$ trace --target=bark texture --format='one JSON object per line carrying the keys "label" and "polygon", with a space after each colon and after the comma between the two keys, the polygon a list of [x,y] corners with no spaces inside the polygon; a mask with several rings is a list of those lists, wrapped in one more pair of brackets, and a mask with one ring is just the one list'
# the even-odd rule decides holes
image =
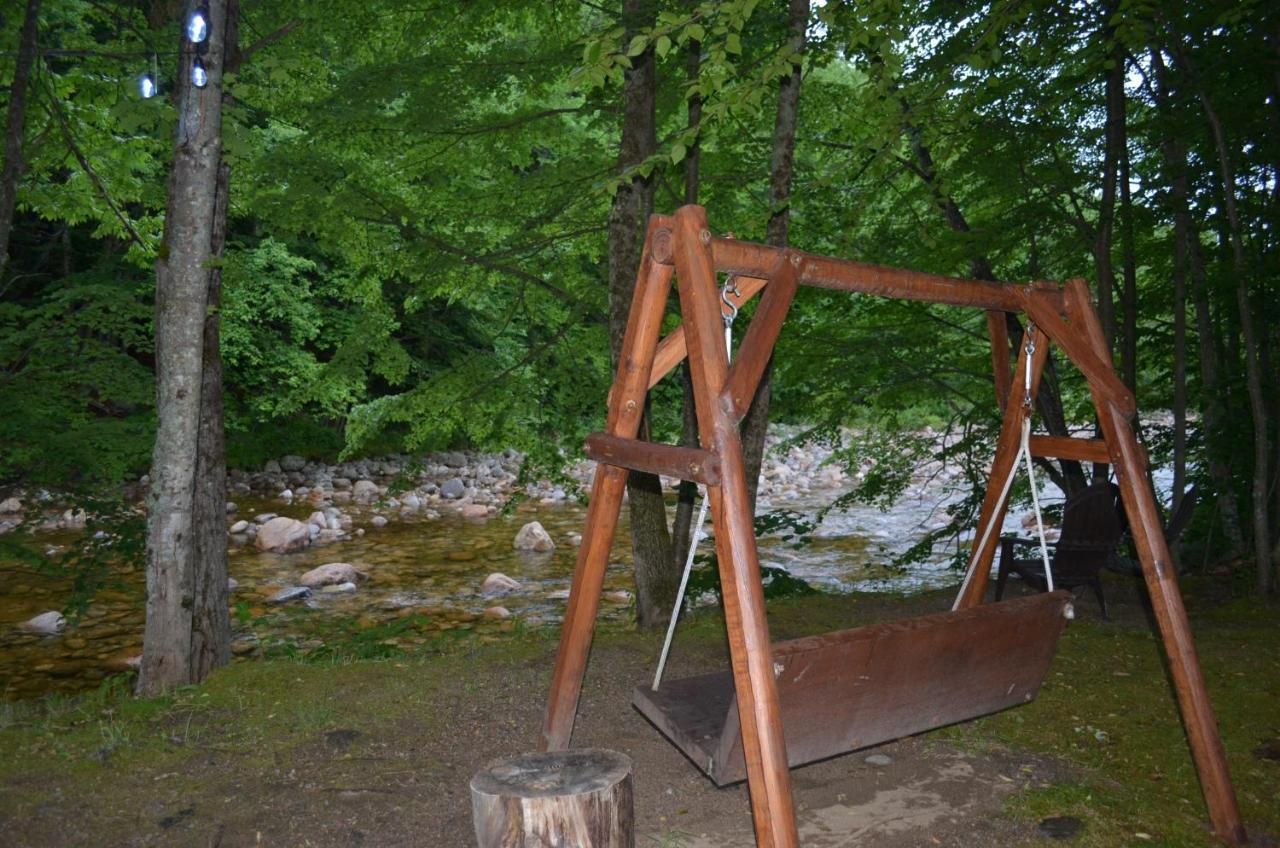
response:
{"label": "bark texture", "polygon": [[6,129],[3,169],[0,173],[0,284],[7,269],[9,244],[15,210],[17,187],[24,167],[23,142],[27,96],[31,70],[36,54],[40,0],[27,0],[24,22],[20,37],[16,67],[10,90]]}
{"label": "bark texture", "polygon": [[[788,32],[787,45],[793,60],[792,70],[781,82],[773,132],[770,168],[769,216],[766,241],[776,247],[787,247],[789,235],[790,201],[794,170],[794,157],[798,109],[802,79],[801,60],[804,50],[809,11],[808,0],[790,0],[788,8]],[[754,511],[768,425],[772,385],[773,359],[771,355],[762,375],[752,402],[742,424],[742,445],[747,485],[752,509]]]}
{"label": "bark texture", "polygon": [[[176,98],[178,121],[169,185],[164,243],[156,267],[157,428],[148,501],[147,617],[138,692],[149,695],[199,680],[212,668],[227,661],[229,654],[225,537],[225,476],[221,434],[220,367],[216,363],[218,321],[210,312],[210,292],[217,298],[220,285],[213,262],[223,237],[226,180],[221,161],[222,65],[228,18],[227,0],[212,0],[207,5],[210,28],[201,59],[208,73],[208,84],[201,90],[190,84],[190,68],[196,56],[194,47],[182,38]],[[195,4],[186,3],[184,20]]]}
{"label": "bark texture", "polygon": [[[679,582],[660,481],[656,475],[632,471],[628,477],[627,487],[636,583],[637,619],[642,627],[658,626],[666,620]],[[636,174],[619,186],[611,207],[608,229],[609,251],[609,311],[612,360],[616,368],[634,290],[648,219],[653,210],[654,179]],[[652,46],[632,59],[633,66],[625,72],[622,94],[622,121],[619,169],[624,172],[639,165],[656,152],[656,61]],[[623,8],[625,29],[624,44],[655,22],[656,7],[652,0],[625,0]],[[638,437],[646,440],[649,436],[646,416]]]}

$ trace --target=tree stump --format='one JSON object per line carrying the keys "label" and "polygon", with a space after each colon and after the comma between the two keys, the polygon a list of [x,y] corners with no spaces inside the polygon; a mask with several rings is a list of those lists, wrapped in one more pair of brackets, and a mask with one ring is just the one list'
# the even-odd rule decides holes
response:
{"label": "tree stump", "polygon": [[474,825],[479,848],[634,848],[632,763],[626,755],[603,749],[579,749],[566,751],[526,754],[493,762],[476,774],[471,783]]}

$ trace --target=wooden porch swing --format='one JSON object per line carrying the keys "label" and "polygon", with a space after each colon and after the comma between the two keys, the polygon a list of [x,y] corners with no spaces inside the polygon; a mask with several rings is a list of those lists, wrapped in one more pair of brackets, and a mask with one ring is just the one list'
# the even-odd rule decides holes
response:
{"label": "wooden porch swing", "polygon": [[[953,611],[770,645],[738,425],[748,408],[799,284],[983,309],[987,312],[997,393],[1004,417],[978,527],[999,527],[1005,515],[1008,484],[1024,448],[1034,455],[1114,464],[1211,820],[1219,838],[1237,845],[1245,839],[1220,737],[1204,684],[1154,499],[1146,479],[1146,457],[1133,432],[1134,398],[1116,375],[1084,280],[1016,286],[938,276],[836,259],[712,236],[701,206],[684,206],[672,216],[651,217],[604,432],[588,438],[587,454],[598,461],[586,524],[573,578],[543,728],[543,748],[558,751],[569,746],[604,577],[629,469],[702,482],[710,500],[733,671],[637,689],[635,705],[719,785],[747,778],[758,846],[790,848],[799,844],[788,768],[1030,701],[1046,676],[1071,597],[1060,591],[982,605],[999,533],[982,532],[975,541],[967,577]],[[1096,440],[1034,436],[1024,426],[1052,341],[1057,344],[1088,380],[1104,438]],[[702,448],[680,448],[637,440],[646,392],[688,355]],[[761,302],[731,366],[721,338],[719,272],[737,279],[727,302],[734,308],[763,290]],[[1024,346],[1011,376],[1005,313],[1021,313],[1038,329],[1040,344]],[[658,334],[675,273],[684,323],[660,341]]]}

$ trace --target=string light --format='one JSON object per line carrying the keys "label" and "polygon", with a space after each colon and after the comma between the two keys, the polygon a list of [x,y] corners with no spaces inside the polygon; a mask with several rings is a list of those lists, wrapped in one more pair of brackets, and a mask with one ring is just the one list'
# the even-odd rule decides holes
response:
{"label": "string light", "polygon": [[197,88],[204,88],[208,81],[208,73],[201,62],[198,58],[193,61],[191,72],[191,82]]}
{"label": "string light", "polygon": [[207,7],[203,5],[195,10],[188,22],[187,29],[188,40],[194,44],[201,44],[207,39],[209,27]]}

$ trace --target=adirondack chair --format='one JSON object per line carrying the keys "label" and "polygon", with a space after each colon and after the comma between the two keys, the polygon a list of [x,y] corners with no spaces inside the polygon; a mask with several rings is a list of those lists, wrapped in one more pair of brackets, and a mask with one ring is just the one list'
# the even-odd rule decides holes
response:
{"label": "adirondack chair", "polygon": [[[1099,572],[1112,559],[1126,529],[1126,524],[1117,486],[1109,481],[1098,481],[1069,499],[1064,508],[1061,534],[1058,541],[1050,546],[1051,564],[1055,588],[1070,589],[1086,586],[1092,588],[1098,600],[1103,618],[1107,618],[1107,607]],[[1010,571],[1014,572],[1041,591],[1048,589],[1044,566],[1035,540],[1006,535],[1002,539],[995,598],[1001,600]]]}

